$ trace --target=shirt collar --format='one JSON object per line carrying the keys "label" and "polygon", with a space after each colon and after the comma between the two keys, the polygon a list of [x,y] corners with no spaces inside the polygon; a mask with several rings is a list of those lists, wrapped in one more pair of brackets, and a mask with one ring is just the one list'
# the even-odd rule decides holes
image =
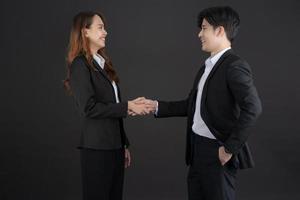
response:
{"label": "shirt collar", "polygon": [[208,58],[207,61],[208,63],[209,61],[212,65],[213,67],[215,65],[220,58],[227,50],[231,49],[231,47],[227,47],[229,48],[226,48],[219,52],[213,56]]}
{"label": "shirt collar", "polygon": [[99,64],[102,69],[104,69],[105,61],[105,60],[101,55],[97,53],[98,54],[94,54],[93,57],[98,64]]}

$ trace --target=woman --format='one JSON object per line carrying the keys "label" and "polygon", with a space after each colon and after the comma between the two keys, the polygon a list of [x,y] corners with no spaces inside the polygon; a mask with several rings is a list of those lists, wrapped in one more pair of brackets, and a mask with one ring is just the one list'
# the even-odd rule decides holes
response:
{"label": "woman", "polygon": [[83,190],[83,199],[112,200],[121,200],[123,184],[124,168],[130,166],[130,153],[128,149],[129,143],[125,133],[122,118],[127,116],[128,113],[143,114],[149,113],[149,109],[145,105],[136,103],[139,99],[132,101],[122,102],[118,85],[119,79],[108,56],[105,54],[105,41],[107,34],[103,17],[100,13],[92,12],[81,12],[74,17],[70,37],[69,48],[67,58],[67,77],[64,82],[65,89],[72,95],[73,95],[82,120],[82,131],[80,143]]}

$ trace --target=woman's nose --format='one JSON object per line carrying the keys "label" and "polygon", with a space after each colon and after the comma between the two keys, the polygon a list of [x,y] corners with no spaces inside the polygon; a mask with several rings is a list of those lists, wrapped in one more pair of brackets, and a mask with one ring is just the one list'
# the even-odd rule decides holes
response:
{"label": "woman's nose", "polygon": [[106,36],[108,34],[106,30],[103,30],[104,35]]}

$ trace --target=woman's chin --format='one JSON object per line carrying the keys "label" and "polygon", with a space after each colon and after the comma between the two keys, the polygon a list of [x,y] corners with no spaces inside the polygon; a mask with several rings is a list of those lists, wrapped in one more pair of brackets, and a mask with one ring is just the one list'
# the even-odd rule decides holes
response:
{"label": "woman's chin", "polygon": [[100,47],[99,45],[100,49],[101,49],[105,47],[105,43],[101,44],[100,43]]}

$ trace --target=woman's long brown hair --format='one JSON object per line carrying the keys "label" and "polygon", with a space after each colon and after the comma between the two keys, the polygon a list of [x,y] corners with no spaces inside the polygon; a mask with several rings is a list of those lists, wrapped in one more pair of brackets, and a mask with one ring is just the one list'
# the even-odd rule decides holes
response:
{"label": "woman's long brown hair", "polygon": [[[102,14],[97,12],[80,12],[73,18],[73,22],[71,30],[68,50],[67,57],[67,74],[65,80],[63,80],[63,84],[66,91],[69,95],[72,95],[72,92],[70,84],[71,66],[72,62],[77,56],[81,55],[85,56],[90,68],[93,70],[95,69],[93,62],[93,56],[90,50],[89,43],[88,39],[84,36],[84,29],[90,27],[93,21],[93,16],[97,15],[101,18],[104,24],[106,23]],[[105,64],[104,69],[108,75],[111,81],[119,82],[119,79],[110,59],[105,52],[105,48],[101,48],[98,52],[105,60]]]}

